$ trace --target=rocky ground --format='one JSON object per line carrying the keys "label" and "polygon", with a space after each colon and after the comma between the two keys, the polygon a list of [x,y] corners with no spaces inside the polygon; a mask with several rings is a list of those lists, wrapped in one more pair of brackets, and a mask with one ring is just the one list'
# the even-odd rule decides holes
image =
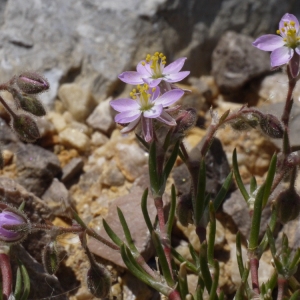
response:
{"label": "rocky ground", "polygon": [[[64,84],[60,87],[54,110],[48,111],[47,116],[37,120],[41,131],[41,139],[34,144],[25,144],[19,140],[9,127],[9,117],[3,109],[1,113],[1,136],[2,148],[5,164],[0,177],[0,196],[2,200],[18,205],[24,199],[29,218],[34,222],[53,221],[55,225],[69,226],[70,206],[74,207],[87,224],[105,236],[102,226],[103,217],[118,232],[122,235],[116,214],[116,206],[120,207],[127,218],[135,240],[143,255],[151,262],[155,264],[153,253],[146,227],[143,221],[140,209],[140,199],[144,189],[148,186],[147,165],[148,154],[136,140],[133,134],[122,136],[113,119],[114,113],[110,108],[108,99],[97,105],[90,93],[83,91],[77,84]],[[47,240],[47,234],[39,232],[32,235],[25,241],[24,248],[17,248],[16,253],[24,258],[32,279],[39,281],[39,289],[33,291],[33,298],[43,298],[52,295],[59,299],[94,299],[86,287],[85,279],[88,263],[77,237],[71,234],[60,238],[61,252],[61,266],[56,277],[45,274],[41,265],[41,250]],[[214,194],[230,170],[233,148],[237,149],[240,171],[245,182],[249,182],[251,176],[255,175],[259,184],[264,179],[272,154],[280,148],[280,142],[269,139],[256,130],[245,132],[235,132],[229,127],[220,130],[209,154],[208,161],[213,167],[208,168],[208,189]],[[240,281],[237,271],[235,248],[235,234],[239,229],[245,238],[249,232],[250,222],[245,203],[239,192],[233,190],[218,213],[215,255],[221,262],[220,286],[230,296],[235,290]],[[242,104],[228,101],[228,96],[221,95],[218,86],[213,76],[203,76],[199,78],[191,78],[187,87],[193,91],[182,98],[181,103],[183,107],[196,107],[199,115],[197,125],[189,131],[184,142],[191,153],[197,158],[197,146],[203,137],[210,120],[208,108],[212,106],[220,114],[228,109],[237,110]],[[119,255],[93,239],[89,239],[89,246],[100,262],[104,263],[112,273],[113,286],[111,294],[112,299],[159,299],[159,295],[128,273]],[[255,105],[261,109],[281,116],[287,81],[283,73],[274,73],[262,79],[257,86]],[[200,248],[192,226],[184,227],[177,221],[174,225],[173,244],[183,256],[189,258],[188,243],[192,243],[196,250]],[[178,194],[186,192],[189,188],[189,178],[179,158],[168,185],[175,182]],[[271,255],[267,252],[263,257],[260,267],[261,279],[267,278],[272,270],[270,261]],[[291,137],[297,136],[299,105],[296,100],[291,122]],[[295,221],[283,227],[281,232],[288,231],[293,235],[292,246],[298,247],[299,241],[295,230],[299,221]],[[151,219],[155,219],[155,209],[150,197],[148,202]],[[194,275],[189,275],[189,282],[191,290],[195,287],[196,279]],[[295,100],[300,99],[300,86],[295,90]],[[270,211],[266,210],[262,219],[267,221]],[[292,144],[296,146],[299,140],[292,138]],[[167,204],[169,189],[167,189],[165,200]],[[5,94],[6,100],[10,96]]]}

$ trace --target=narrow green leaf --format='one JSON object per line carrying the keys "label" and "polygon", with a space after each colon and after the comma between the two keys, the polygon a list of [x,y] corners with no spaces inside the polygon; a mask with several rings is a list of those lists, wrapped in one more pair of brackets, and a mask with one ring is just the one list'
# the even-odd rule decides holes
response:
{"label": "narrow green leaf", "polygon": [[107,234],[111,239],[117,246],[122,247],[120,246],[124,243],[123,242],[112,229],[104,219],[103,220],[103,226]]}
{"label": "narrow green leaf", "polygon": [[202,216],[204,212],[205,206],[204,207],[205,202],[205,198],[206,180],[206,172],[205,161],[202,157],[200,164],[198,179],[198,181],[196,189],[197,193],[196,192],[196,197],[193,197],[194,222],[196,226],[198,226],[200,222]]}
{"label": "narrow green leaf", "polygon": [[233,154],[232,161],[233,167],[233,171],[235,176],[236,182],[240,191],[246,202],[248,202],[249,198],[250,198],[248,193],[242,181],[241,175],[240,175],[238,166],[237,157],[236,149],[234,149]]}
{"label": "narrow green leaf", "polygon": [[293,258],[289,266],[290,269],[292,269],[296,267],[299,263],[300,257],[300,248],[298,248],[295,253]]}
{"label": "narrow green leaf", "polygon": [[220,206],[225,198],[227,194],[229,189],[231,186],[233,177],[233,173],[231,171],[226,178],[222,186],[213,202],[214,202],[215,211],[217,211]]}
{"label": "narrow green leaf", "polygon": [[26,268],[22,262],[21,262],[20,266],[22,277],[23,282],[23,286],[22,291],[23,289],[23,294],[21,298],[19,299],[23,300],[27,300],[28,297],[30,292],[30,279],[27,271]]}
{"label": "narrow green leaf", "polygon": [[186,267],[190,270],[195,273],[198,273],[199,270],[198,269],[195,265],[190,262],[185,260],[185,258],[178,253],[174,248],[171,248],[171,252],[172,256],[173,257],[179,261],[181,263],[186,262]]}
{"label": "narrow green leaf", "polygon": [[290,300],[295,300],[299,299],[300,295],[300,290],[298,290],[294,292],[290,298]]}
{"label": "narrow green leaf", "polygon": [[209,265],[213,266],[214,264],[214,247],[216,231],[216,220],[215,215],[214,206],[212,202],[210,202],[209,207],[210,222],[209,223],[209,229],[208,244],[207,257]]}
{"label": "narrow green leaf", "polygon": [[195,262],[197,268],[201,267],[200,266],[199,257],[195,250],[191,244],[188,245],[190,253],[194,262]]}
{"label": "narrow green leaf", "polygon": [[285,274],[285,270],[280,261],[279,258],[275,256],[274,258],[273,256],[273,261],[276,269],[279,275],[284,276]]}
{"label": "narrow green leaf", "polygon": [[136,137],[143,146],[148,150],[150,149],[148,148],[150,148],[148,143],[142,138],[138,135],[136,133],[135,135]]}
{"label": "narrow green leaf", "polygon": [[268,227],[266,231],[267,236],[268,240],[268,242],[272,256],[275,257],[276,255],[276,249],[275,242],[272,232],[269,227]]}
{"label": "narrow green leaf", "polygon": [[130,230],[127,223],[125,218],[120,208],[118,207],[117,206],[118,217],[119,215],[120,222],[122,226],[124,233],[128,246],[132,252],[137,253],[138,253],[138,251],[135,245],[131,235]]}
{"label": "narrow green leaf", "polygon": [[153,227],[151,220],[148,213],[147,205],[148,189],[145,189],[145,190],[142,197],[141,202],[141,207],[144,218],[147,226],[150,233],[154,230]]}
{"label": "narrow green leaf", "polygon": [[176,186],[172,185],[171,190],[171,200],[169,213],[168,218],[166,225],[167,231],[167,235],[170,241],[171,241],[171,235],[174,221],[176,208],[176,194],[175,187]]}
{"label": "narrow green leaf", "polygon": [[173,287],[174,285],[174,281],[172,277],[166,257],[160,239],[158,235],[154,230],[152,233],[152,239],[156,252],[157,256],[158,256],[162,271],[165,279],[168,285],[168,286]]}
{"label": "narrow green leaf", "polygon": [[186,263],[181,263],[178,275],[178,281],[180,293],[181,299],[185,299],[186,295],[190,294],[189,293],[187,281],[187,278]]}
{"label": "narrow green leaf", "polygon": [[241,239],[241,235],[240,232],[237,232],[236,237],[236,251],[237,261],[240,275],[242,278],[244,271],[244,267],[242,253]]}
{"label": "narrow green leaf", "polygon": [[257,188],[257,182],[255,177],[253,176],[251,177],[250,186],[250,194],[253,194]]}
{"label": "narrow green leaf", "polygon": [[261,220],[262,208],[262,204],[265,187],[264,183],[258,191],[258,192],[255,199],[253,212],[252,223],[250,234],[248,250],[253,251],[257,248],[258,244],[260,226]]}
{"label": "narrow green leaf", "polygon": [[222,291],[220,291],[219,298],[219,300],[224,300],[224,292]]}
{"label": "narrow green leaf", "polygon": [[20,266],[18,266],[16,276],[16,281],[14,293],[14,296],[16,300],[20,300],[21,299],[22,291],[22,277],[21,270]]}
{"label": "narrow green leaf", "polygon": [[217,293],[218,284],[219,280],[219,264],[216,259],[213,264],[214,272],[214,280],[212,282],[212,286],[209,295],[209,300],[214,300],[218,298]]}
{"label": "narrow green leaf", "polygon": [[153,195],[158,195],[160,188],[159,181],[160,183],[159,177],[157,171],[157,164],[156,149],[156,145],[155,141],[153,141],[150,146],[149,157],[149,164],[148,162],[149,170],[150,184]]}
{"label": "narrow green leaf", "polygon": [[277,285],[277,281],[278,275],[276,271],[274,269],[274,271],[272,275],[268,281],[267,281],[266,285],[266,289],[269,290],[273,291],[273,290],[276,286]]}
{"label": "narrow green leaf", "polygon": [[165,165],[163,172],[163,175],[165,182],[169,176],[176,161],[178,154],[179,149],[180,141],[177,141],[168,160]]}
{"label": "narrow green leaf", "polygon": [[22,201],[18,209],[18,210],[22,212],[23,210],[24,212],[25,202],[26,201]]}
{"label": "narrow green leaf", "polygon": [[229,114],[230,112],[230,110],[226,110],[228,111],[225,111],[222,115],[219,120],[219,126],[222,125],[222,124],[225,120]]}
{"label": "narrow green leaf", "polygon": [[268,171],[265,183],[265,188],[263,198],[262,208],[264,208],[266,205],[268,201],[270,194],[274,178],[276,170],[277,157],[276,154],[274,154],[271,160]]}
{"label": "narrow green leaf", "polygon": [[205,286],[209,293],[210,293],[212,285],[212,280],[208,266],[207,257],[207,241],[203,242],[200,248],[199,259],[200,257],[200,266],[201,272],[204,282]]}

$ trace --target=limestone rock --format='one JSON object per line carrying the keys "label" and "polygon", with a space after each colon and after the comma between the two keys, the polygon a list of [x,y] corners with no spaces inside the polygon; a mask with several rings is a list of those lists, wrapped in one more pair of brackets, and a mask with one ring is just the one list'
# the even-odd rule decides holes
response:
{"label": "limestone rock", "polygon": [[62,170],[62,174],[61,181],[65,183],[69,181],[75,177],[82,171],[84,164],[82,158],[78,157],[76,158],[71,159],[71,161],[64,166]]}
{"label": "limestone rock", "polygon": [[89,137],[85,134],[75,129],[69,128],[65,129],[59,133],[60,140],[62,144],[67,146],[68,147],[73,147],[81,152],[88,151],[90,146],[90,142]]}

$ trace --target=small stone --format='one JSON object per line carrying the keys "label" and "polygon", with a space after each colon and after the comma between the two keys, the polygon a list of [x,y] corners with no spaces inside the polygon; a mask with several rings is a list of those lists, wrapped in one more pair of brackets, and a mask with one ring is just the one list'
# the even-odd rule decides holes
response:
{"label": "small stone", "polygon": [[61,114],[52,111],[47,114],[48,119],[51,121],[54,126],[55,129],[58,133],[64,130],[67,126],[66,122],[64,118]]}
{"label": "small stone", "polygon": [[118,143],[116,146],[116,152],[115,157],[117,165],[126,178],[130,181],[134,181],[138,176],[142,175],[143,171],[143,166],[147,163],[148,159],[147,154],[136,144],[130,144],[132,145]]}
{"label": "small stone", "polygon": [[87,121],[88,125],[92,127],[93,129],[98,130],[106,134],[110,134],[114,128],[115,126],[115,122],[112,115],[112,110],[109,103],[111,99],[107,99],[99,104],[88,118]]}
{"label": "small stone", "polygon": [[108,186],[120,186],[124,184],[125,178],[121,171],[118,168],[115,162],[113,161],[108,161],[104,166],[102,171],[101,180],[102,183]]}
{"label": "small stone", "polygon": [[97,131],[92,134],[91,141],[92,145],[93,145],[98,147],[103,145],[107,142],[108,142],[109,138],[108,140],[107,136],[100,132]]}
{"label": "small stone", "polygon": [[87,151],[88,151],[90,146],[90,142],[89,137],[85,134],[75,129],[67,128],[60,132],[59,136],[62,144],[69,147],[73,147],[82,152]]}
{"label": "small stone", "polygon": [[95,107],[96,103],[92,95],[89,91],[82,89],[79,85],[75,83],[69,84],[64,84],[60,87],[58,91],[58,95],[65,107],[67,111],[69,111],[72,115],[77,121],[81,122],[85,121],[93,109]]}
{"label": "small stone", "polygon": [[61,180],[65,183],[69,181],[79,174],[82,170],[84,165],[83,159],[80,157],[75,158],[71,159],[71,161],[63,167],[62,171],[62,175]]}
{"label": "small stone", "polygon": [[44,137],[48,135],[52,135],[54,133],[55,129],[54,125],[45,117],[43,116],[44,117],[39,117],[35,119],[37,125],[39,129],[40,135],[40,137]]}
{"label": "small stone", "polygon": [[14,156],[14,153],[12,151],[5,149],[2,151],[3,161],[4,159],[4,164],[5,166],[10,164],[11,163]]}

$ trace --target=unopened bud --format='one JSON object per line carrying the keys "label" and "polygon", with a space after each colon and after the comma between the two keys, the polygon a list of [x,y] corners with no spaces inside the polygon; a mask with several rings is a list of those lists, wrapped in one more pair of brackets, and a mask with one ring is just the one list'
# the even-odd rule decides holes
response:
{"label": "unopened bud", "polygon": [[21,139],[27,142],[33,142],[37,140],[40,136],[39,130],[36,123],[35,122],[29,115],[23,114],[19,114],[21,115],[17,115],[13,116],[12,127],[14,129]]}
{"label": "unopened bud", "polygon": [[178,202],[176,209],[176,215],[178,219],[183,226],[188,226],[188,224],[193,224],[193,210],[191,194],[185,194],[184,196],[183,194]]}
{"label": "unopened bud", "polygon": [[95,297],[103,299],[104,298],[109,294],[111,286],[111,277],[109,271],[102,265],[97,263],[93,263],[87,273],[87,285],[89,290]]}
{"label": "unopened bud", "polygon": [[0,241],[7,243],[19,243],[23,241],[26,237],[27,236],[30,229],[30,224],[26,217],[19,211],[15,209],[11,208],[7,208],[1,212],[0,215]]}
{"label": "unopened bud", "polygon": [[42,260],[43,258],[43,264],[45,269],[47,273],[51,275],[55,274],[59,266],[59,261],[58,254],[55,241],[50,241],[45,247],[43,251]]}
{"label": "unopened bud", "polygon": [[197,120],[197,113],[195,109],[191,108],[189,108],[189,109],[181,111],[180,112],[177,117],[176,120],[177,125],[175,131],[178,132],[182,133],[194,126]]}
{"label": "unopened bud", "polygon": [[35,94],[40,93],[49,89],[49,84],[47,80],[41,75],[35,72],[24,72],[16,78],[16,83],[22,92],[23,92],[27,94]]}
{"label": "unopened bud", "polygon": [[259,115],[253,113],[249,113],[249,114],[241,116],[234,120],[230,122],[231,127],[235,130],[240,131],[244,131],[249,130],[258,126],[260,118],[259,119]]}
{"label": "unopened bud", "polygon": [[298,217],[298,216],[300,212],[300,197],[297,193],[294,188],[291,188],[280,193],[276,200],[275,204],[277,209],[278,217],[281,223],[285,224],[288,222],[293,220]]}
{"label": "unopened bud", "polygon": [[260,127],[263,132],[264,133],[268,136],[272,138],[283,138],[284,130],[284,129],[281,122],[280,122],[276,116],[270,114],[266,114],[261,118],[260,123]]}
{"label": "unopened bud", "polygon": [[36,116],[40,116],[39,117],[46,115],[46,112],[42,104],[35,95],[30,95],[22,94],[15,90],[14,89],[13,95],[15,100],[17,104],[17,108],[19,108],[19,107],[28,112]]}

